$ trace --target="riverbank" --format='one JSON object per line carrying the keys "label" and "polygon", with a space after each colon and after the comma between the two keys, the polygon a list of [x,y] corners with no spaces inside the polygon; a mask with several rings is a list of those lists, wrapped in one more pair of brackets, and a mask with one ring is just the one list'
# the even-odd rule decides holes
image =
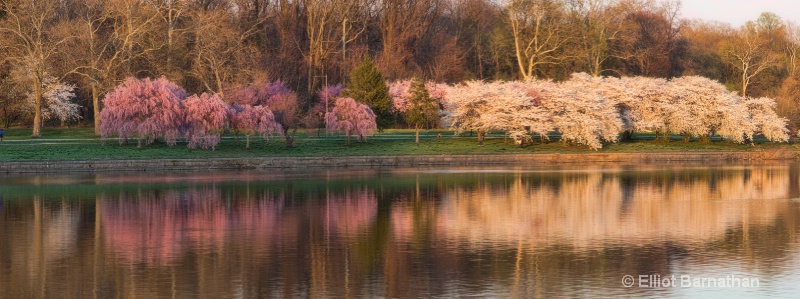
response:
{"label": "riverbank", "polygon": [[30,133],[21,129],[9,129],[5,141],[0,142],[0,173],[145,171],[218,170],[289,168],[395,167],[511,165],[530,165],[550,163],[584,163],[607,162],[646,163],[779,160],[795,159],[800,151],[800,143],[773,143],[758,140],[756,147],[717,140],[710,142],[682,142],[680,136],[674,136],[673,142],[655,141],[652,134],[637,134],[630,140],[605,145],[602,149],[595,151],[585,146],[568,145],[557,141],[557,136],[551,136],[551,142],[519,148],[501,134],[490,135],[481,146],[470,134],[456,135],[451,131],[428,131],[421,135],[421,144],[414,143],[414,132],[410,130],[388,130],[372,137],[366,142],[353,141],[349,147],[345,145],[343,136],[303,132],[296,134],[293,148],[286,147],[283,138],[272,138],[268,142],[254,138],[250,150],[246,148],[242,137],[225,136],[215,150],[189,149],[183,141],[171,147],[161,142],[138,148],[135,142],[120,145],[116,140],[102,140],[93,136],[91,129],[62,129],[48,128],[46,138],[33,138],[23,136]]}
{"label": "riverbank", "polygon": [[222,170],[340,168],[420,167],[443,166],[534,165],[611,162],[626,163],[718,163],[732,161],[761,161],[798,159],[799,152],[785,150],[772,151],[716,152],[608,153],[547,154],[469,155],[424,155],[346,156],[290,157],[252,157],[230,158],[178,159],[116,160],[49,161],[13,161],[0,163],[0,173],[42,173],[65,172],[148,172],[202,170]]}

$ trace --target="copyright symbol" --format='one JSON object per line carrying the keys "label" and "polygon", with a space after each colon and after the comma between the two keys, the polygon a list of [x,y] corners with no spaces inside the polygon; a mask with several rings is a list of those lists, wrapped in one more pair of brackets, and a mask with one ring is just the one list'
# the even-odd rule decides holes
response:
{"label": "copyright symbol", "polygon": [[635,282],[633,276],[629,275],[626,275],[622,277],[622,286],[628,288],[633,286]]}

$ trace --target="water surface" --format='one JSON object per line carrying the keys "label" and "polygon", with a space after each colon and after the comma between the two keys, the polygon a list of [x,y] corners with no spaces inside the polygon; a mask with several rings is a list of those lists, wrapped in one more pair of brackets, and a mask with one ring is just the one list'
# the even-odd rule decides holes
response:
{"label": "water surface", "polygon": [[[430,297],[695,297],[699,298],[796,297],[800,290],[794,278],[800,277],[800,164],[682,165],[644,165],[598,164],[575,166],[354,170],[278,171],[40,175],[0,176],[0,298],[134,298],[393,297],[407,298]],[[685,285],[681,279],[706,279],[702,286]],[[676,286],[655,284],[650,281],[669,282],[674,275]],[[634,278],[632,288],[623,284],[626,274]],[[741,281],[758,282],[757,286],[744,286]],[[726,279],[740,284],[718,284]]]}

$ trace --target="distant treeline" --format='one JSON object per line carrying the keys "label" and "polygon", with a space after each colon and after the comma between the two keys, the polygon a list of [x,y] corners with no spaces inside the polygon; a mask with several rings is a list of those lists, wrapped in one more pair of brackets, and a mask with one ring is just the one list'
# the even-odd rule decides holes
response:
{"label": "distant treeline", "polygon": [[188,93],[212,92],[224,97],[225,93],[254,83],[281,81],[298,93],[300,109],[307,110],[322,86],[347,82],[348,74],[368,56],[373,59],[387,82],[418,76],[426,80],[451,83],[473,80],[568,79],[572,73],[583,72],[596,76],[643,76],[668,78],[689,75],[703,76],[722,82],[729,89],[750,97],[768,96],[778,101],[777,113],[790,119],[793,127],[800,121],[798,110],[798,55],[800,51],[800,27],[769,12],[737,29],[728,24],[680,19],[680,2],[636,0],[334,0],[0,0],[0,126],[21,125],[39,127],[49,118],[40,111],[47,106],[48,93],[67,94],[71,86],[81,119],[61,119],[61,125],[94,120],[101,109],[101,98],[128,77],[163,77],[185,88]]}

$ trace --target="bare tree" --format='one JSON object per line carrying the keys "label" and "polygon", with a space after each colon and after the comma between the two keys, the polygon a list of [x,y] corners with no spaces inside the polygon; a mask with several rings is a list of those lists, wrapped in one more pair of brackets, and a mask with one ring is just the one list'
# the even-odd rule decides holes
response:
{"label": "bare tree", "polygon": [[34,116],[32,137],[41,137],[42,119],[42,104],[44,89],[44,81],[47,75],[48,64],[61,48],[71,37],[63,37],[53,33],[54,29],[60,24],[59,11],[64,9],[63,2],[56,0],[31,1],[15,0],[7,0],[0,2],[0,9],[5,13],[5,17],[0,24],[0,33],[4,41],[2,46],[7,52],[6,59],[10,60],[19,66],[23,66],[29,70],[28,75],[32,82],[32,92],[34,99]]}
{"label": "bare tree", "polygon": [[724,47],[724,52],[728,63],[740,72],[740,79],[742,95],[743,97],[747,96],[747,91],[754,78],[773,65],[775,61],[774,56],[770,54],[768,42],[759,35],[755,22],[749,22],[738,30],[728,45]]}
{"label": "bare tree", "polygon": [[621,25],[626,12],[627,5],[617,4],[618,0],[573,0],[569,2],[571,13],[575,19],[573,23],[577,25],[578,38],[576,50],[579,51],[578,57],[590,75],[598,76],[605,71],[609,70],[606,65],[608,60],[612,57],[610,42],[618,38],[621,33]]}
{"label": "bare tree", "polygon": [[678,2],[668,1],[659,6],[648,5],[637,2],[620,4],[628,6],[621,11],[624,16],[620,29],[621,30],[611,44],[614,58],[617,63],[615,67],[618,73],[624,75],[637,75],[668,78],[680,75],[682,70],[678,58],[681,54],[683,43],[679,34],[681,25],[677,17],[680,7]]}
{"label": "bare tree", "polygon": [[495,67],[492,62],[490,46],[491,36],[493,29],[498,26],[503,26],[502,21],[506,16],[493,3],[487,0],[462,0],[452,3],[450,9],[450,14],[454,20],[456,28],[455,36],[459,45],[461,46],[465,54],[464,63],[481,79],[487,76],[487,70]]}
{"label": "bare tree", "polygon": [[521,78],[525,80],[533,79],[536,75],[538,69],[541,65],[558,63],[561,58],[557,55],[559,50],[569,38],[564,29],[563,16],[563,9],[560,2],[551,0],[510,0],[507,7],[508,15],[514,41],[514,47]]}
{"label": "bare tree", "polygon": [[155,5],[156,13],[160,18],[153,33],[157,35],[164,34],[158,39],[163,39],[161,47],[163,51],[163,58],[161,67],[165,73],[171,74],[176,67],[176,57],[185,56],[186,52],[178,53],[179,49],[182,48],[181,42],[185,36],[188,30],[186,24],[188,20],[190,1],[186,0],[156,0]]}
{"label": "bare tree", "polygon": [[70,57],[75,65],[70,73],[78,74],[87,80],[91,93],[94,121],[95,134],[100,134],[100,97],[114,87],[125,78],[132,76],[138,71],[132,66],[132,62],[150,52],[155,50],[151,45],[145,42],[159,16],[150,7],[143,5],[138,1],[124,0],[88,0],[83,2],[84,6],[77,21],[79,30],[77,48]]}
{"label": "bare tree", "polygon": [[381,0],[379,7],[381,42],[382,47],[377,62],[384,76],[390,79],[397,79],[403,77],[409,77],[412,73],[421,71],[414,58],[415,51],[426,34],[430,33],[432,27],[440,16],[443,7],[442,0]]}
{"label": "bare tree", "polygon": [[800,57],[800,26],[792,22],[786,22],[786,38],[783,43],[783,48],[786,61],[789,72],[789,76],[793,77],[797,75],[798,65],[798,60]]}
{"label": "bare tree", "polygon": [[346,55],[346,44],[356,39],[366,28],[365,24],[358,22],[356,13],[362,3],[356,0],[304,0],[307,46],[301,49],[307,64],[308,91],[311,92],[317,88],[316,79],[323,75],[325,66],[325,60],[330,58],[331,54],[337,51],[341,45],[342,55]]}
{"label": "bare tree", "polygon": [[206,90],[224,95],[225,84],[233,82],[240,72],[239,54],[243,46],[240,34],[233,25],[233,17],[227,10],[218,10],[204,11],[200,10],[193,13],[193,24],[192,31],[195,41],[192,56],[192,75],[202,83]]}

